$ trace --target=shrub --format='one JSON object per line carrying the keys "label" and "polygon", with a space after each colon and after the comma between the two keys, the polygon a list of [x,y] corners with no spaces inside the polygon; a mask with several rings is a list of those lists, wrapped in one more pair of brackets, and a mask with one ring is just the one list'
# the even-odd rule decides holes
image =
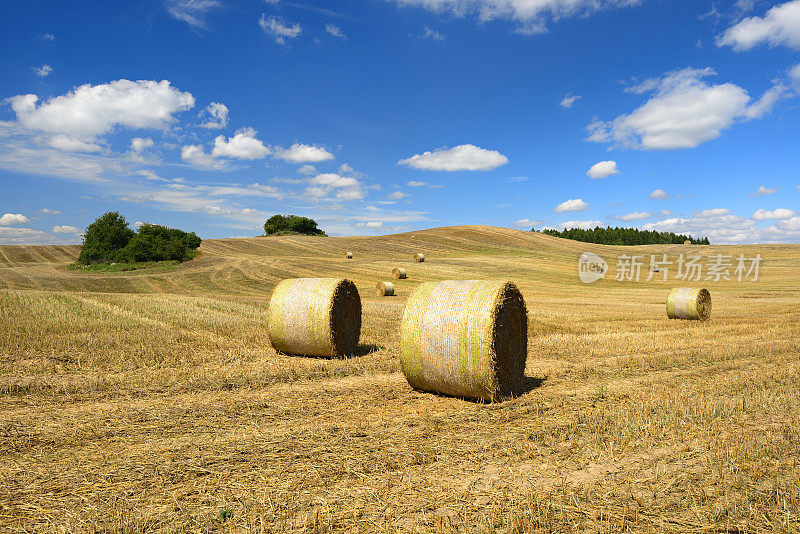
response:
{"label": "shrub", "polygon": [[122,251],[128,244],[135,234],[129,227],[124,217],[117,212],[107,212],[87,227],[78,261],[79,264],[109,263],[123,260]]}
{"label": "shrub", "polygon": [[276,214],[268,219],[264,225],[265,236],[274,235],[296,234],[326,236],[325,232],[318,228],[316,221],[310,218],[293,215],[282,215]]}

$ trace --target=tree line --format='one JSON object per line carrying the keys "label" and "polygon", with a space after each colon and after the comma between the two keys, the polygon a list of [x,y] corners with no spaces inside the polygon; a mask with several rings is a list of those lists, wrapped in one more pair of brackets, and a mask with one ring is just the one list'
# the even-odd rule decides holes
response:
{"label": "tree line", "polygon": [[661,232],[622,227],[606,228],[598,226],[592,229],[569,228],[560,231],[553,229],[544,229],[540,232],[549,235],[583,242],[610,245],[631,245],[664,244],[682,244],[688,241],[692,244],[701,245],[710,245],[708,238],[704,237],[699,239],[686,235],[676,234],[672,232]]}

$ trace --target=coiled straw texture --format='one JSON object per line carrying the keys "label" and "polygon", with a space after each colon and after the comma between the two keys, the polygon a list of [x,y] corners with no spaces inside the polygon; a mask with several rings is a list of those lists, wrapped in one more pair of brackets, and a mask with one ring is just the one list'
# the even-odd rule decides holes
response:
{"label": "coiled straw texture", "polygon": [[271,296],[268,312],[268,335],[273,346],[277,352],[309,356],[340,357],[354,353],[359,342],[361,323],[361,301],[355,284],[348,279],[325,278],[299,278],[284,280],[278,283]]}
{"label": "coiled straw texture", "polygon": [[395,268],[392,270],[392,274],[395,279],[405,279],[407,278],[407,274],[404,268]]}
{"label": "coiled straw texture", "polygon": [[401,321],[401,365],[409,384],[416,389],[487,401],[494,401],[517,392],[524,382],[524,372],[527,355],[527,312],[523,297],[516,286],[510,282],[469,280],[422,283],[408,298]]}
{"label": "coiled straw texture", "polygon": [[670,319],[687,319],[706,320],[710,317],[711,309],[711,298],[710,293],[707,289],[683,287],[684,288],[673,288],[670,292],[667,299],[667,314]]}

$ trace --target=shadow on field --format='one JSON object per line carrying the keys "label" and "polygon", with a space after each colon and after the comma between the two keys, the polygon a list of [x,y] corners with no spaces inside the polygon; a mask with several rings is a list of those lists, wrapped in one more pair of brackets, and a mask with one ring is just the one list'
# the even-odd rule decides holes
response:
{"label": "shadow on field", "polygon": [[308,355],[289,353],[279,353],[281,354],[294,357],[325,360],[341,360],[365,356],[386,348],[385,346],[374,344],[359,344],[355,350],[352,353],[339,357]]}
{"label": "shadow on field", "polygon": [[518,397],[523,395],[541,386],[545,382],[546,378],[539,378],[535,377],[525,376],[521,383],[517,385],[515,389],[511,393],[511,397]]}

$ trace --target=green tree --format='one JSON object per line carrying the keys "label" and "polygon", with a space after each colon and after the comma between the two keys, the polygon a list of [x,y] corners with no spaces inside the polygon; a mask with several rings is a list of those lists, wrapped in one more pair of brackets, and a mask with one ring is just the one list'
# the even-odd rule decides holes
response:
{"label": "green tree", "polygon": [[192,251],[200,246],[201,240],[194,232],[188,233],[181,230],[147,223],[141,226],[136,234],[125,247],[122,254],[130,262],[164,261],[169,260],[184,261],[192,258]]}
{"label": "green tree", "polygon": [[80,253],[78,263],[85,265],[93,263],[109,263],[123,260],[122,251],[134,236],[134,232],[129,227],[124,217],[117,212],[107,212],[87,227]]}
{"label": "green tree", "polygon": [[318,228],[317,222],[310,218],[293,215],[284,215],[276,214],[271,217],[265,222],[264,227],[265,235],[272,235],[295,234],[325,236],[325,232]]}

